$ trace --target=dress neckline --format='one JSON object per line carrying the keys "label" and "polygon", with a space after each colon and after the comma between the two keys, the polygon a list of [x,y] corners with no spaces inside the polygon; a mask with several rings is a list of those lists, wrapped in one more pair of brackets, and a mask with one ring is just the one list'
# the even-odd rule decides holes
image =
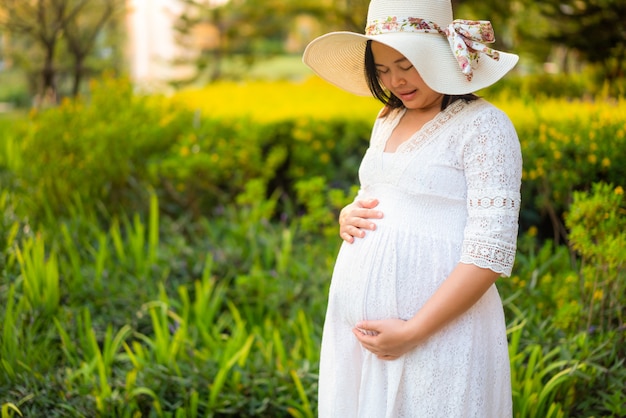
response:
{"label": "dress neckline", "polygon": [[386,117],[387,120],[383,121],[383,125],[376,148],[387,154],[392,154],[409,153],[422,147],[429,142],[428,140],[454,116],[463,110],[470,104],[462,100],[457,100],[430,120],[417,130],[407,139],[399,145],[394,152],[385,152],[386,145],[391,135],[406,112],[407,108],[402,108],[397,110]]}

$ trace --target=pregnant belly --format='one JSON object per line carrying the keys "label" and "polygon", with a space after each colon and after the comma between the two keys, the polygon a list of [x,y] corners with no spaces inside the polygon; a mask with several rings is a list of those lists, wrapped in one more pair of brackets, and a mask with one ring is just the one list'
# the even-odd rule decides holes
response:
{"label": "pregnant belly", "polygon": [[329,303],[334,311],[351,327],[361,320],[366,320],[390,318],[397,318],[396,273],[393,263],[385,262],[383,270],[381,261],[395,252],[392,246],[381,244],[382,234],[377,233],[370,234],[363,239],[358,239],[352,244],[344,243],[338,255],[333,274],[329,298]]}

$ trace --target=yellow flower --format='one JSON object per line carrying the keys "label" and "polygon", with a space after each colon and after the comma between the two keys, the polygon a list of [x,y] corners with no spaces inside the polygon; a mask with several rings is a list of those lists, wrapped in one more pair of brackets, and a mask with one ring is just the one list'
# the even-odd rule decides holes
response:
{"label": "yellow flower", "polygon": [[531,226],[528,230],[528,235],[531,237],[533,237],[537,236],[538,230],[536,226]]}
{"label": "yellow flower", "polygon": [[602,166],[606,168],[610,167],[611,163],[610,159],[608,157],[604,157],[602,161]]}
{"label": "yellow flower", "polygon": [[624,194],[624,190],[623,190],[622,186],[617,186],[614,191],[614,193],[618,195],[622,195]]}
{"label": "yellow flower", "polygon": [[593,300],[596,301],[601,301],[603,298],[603,290],[599,289],[595,291],[593,295]]}
{"label": "yellow flower", "polygon": [[588,160],[591,164],[595,164],[597,161],[597,156],[593,154],[591,154],[588,156]]}

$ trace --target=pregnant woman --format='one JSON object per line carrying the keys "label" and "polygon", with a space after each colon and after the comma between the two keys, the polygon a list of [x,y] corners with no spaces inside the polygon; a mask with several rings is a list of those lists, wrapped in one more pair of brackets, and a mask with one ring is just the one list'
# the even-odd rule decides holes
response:
{"label": "pregnant woman", "polygon": [[498,81],[517,63],[518,56],[487,47],[495,38],[489,21],[453,20],[450,0],[372,0],[365,34],[334,32],[313,40],[302,58],[319,76],[351,93],[376,96],[384,105],[374,124],[370,144],[359,169],[360,191],[354,202],[341,211],[339,232],[344,240],[333,273],[322,342],[319,384],[319,416],[323,418],[368,417],[446,417],[506,418],[512,415],[511,386],[505,322],[501,299],[495,286],[497,278],[511,274],[516,251],[522,162],[519,141],[512,123],[504,113],[473,93]]}

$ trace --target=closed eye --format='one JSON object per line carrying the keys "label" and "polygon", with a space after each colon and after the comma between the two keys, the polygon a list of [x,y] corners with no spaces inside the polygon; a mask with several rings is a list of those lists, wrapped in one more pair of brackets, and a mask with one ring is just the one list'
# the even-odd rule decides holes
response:
{"label": "closed eye", "polygon": [[386,66],[384,66],[380,65],[376,65],[378,75],[379,74],[384,74],[390,71],[389,70]]}

